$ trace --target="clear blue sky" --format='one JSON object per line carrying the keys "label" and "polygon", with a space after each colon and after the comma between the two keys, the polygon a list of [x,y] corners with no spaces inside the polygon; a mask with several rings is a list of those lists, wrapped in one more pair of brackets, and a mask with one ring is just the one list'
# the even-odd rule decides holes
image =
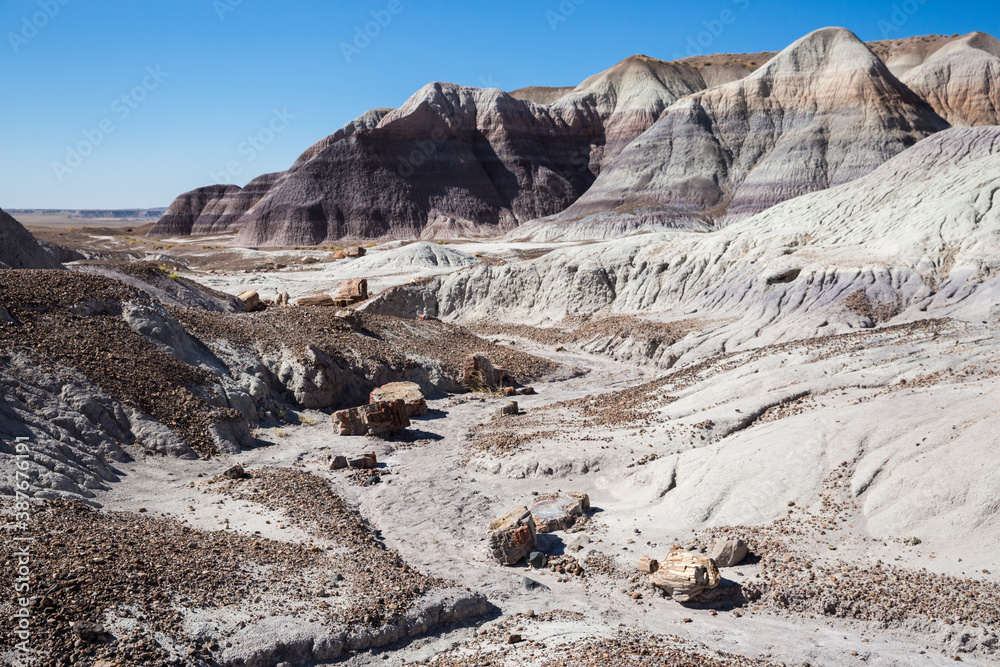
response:
{"label": "clear blue sky", "polygon": [[[619,1],[601,0],[505,0],[501,2],[445,2],[437,0],[284,0],[0,0],[0,79],[4,120],[0,139],[0,208],[117,208],[167,206],[182,191],[231,177],[240,186],[257,174],[286,169],[305,148],[370,108],[398,106],[425,83],[437,80],[510,90],[527,85],[572,85],[636,52],[664,59],[695,53],[778,50],[815,28],[840,24],[867,40],[932,33],[963,33],[978,29],[998,35],[998,14],[995,3],[933,0],[875,0],[847,2],[807,2],[800,0]],[[357,30],[378,19],[383,23],[366,26],[376,36],[355,42]],[[88,155],[68,155],[70,145]],[[358,50],[345,54],[344,42]]]}

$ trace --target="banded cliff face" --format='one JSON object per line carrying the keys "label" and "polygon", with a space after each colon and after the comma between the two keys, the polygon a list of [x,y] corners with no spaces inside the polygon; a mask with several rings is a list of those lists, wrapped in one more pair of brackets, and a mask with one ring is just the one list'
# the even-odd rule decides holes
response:
{"label": "banded cliff face", "polygon": [[535,99],[556,100],[550,104],[540,104],[493,89],[475,89],[440,82],[426,86],[397,110],[374,110],[308,149],[287,172],[260,177],[242,190],[223,186],[210,186],[181,195],[151,232],[151,236],[239,229],[238,242],[250,245],[305,245],[350,238],[482,235],[502,233],[525,221],[558,213],[589,188],[605,163],[653,123],[672,102],[706,86],[695,67],[635,56],[561,94],[548,93]]}
{"label": "banded cliff face", "polygon": [[902,81],[925,100],[953,126],[979,126],[1000,124],[1000,41],[986,33],[973,32],[949,43],[933,53],[921,64],[911,69],[901,76]]}
{"label": "banded cliff face", "polygon": [[[178,196],[150,232],[150,236],[161,236],[218,233],[233,231],[238,229],[243,216],[267,194],[288,172],[280,172],[260,176],[247,183],[243,188],[233,185],[216,184],[196,189]],[[374,127],[391,109],[376,109],[368,112],[307,149],[297,160],[290,171],[308,162],[330,145],[350,136],[357,130]]]}
{"label": "banded cliff face", "polygon": [[[385,236],[416,237],[424,233],[441,236],[474,235],[512,229],[519,221],[562,209],[587,188],[594,177],[584,168],[574,170],[574,163],[590,139],[589,132],[574,137],[551,121],[533,116],[534,104],[521,102],[496,89],[482,90],[438,83],[426,86],[401,107],[385,116],[376,127],[334,142],[288,174],[242,222],[238,241],[253,245],[311,244],[351,237],[365,238]],[[549,141],[538,142],[538,133],[544,133]]]}
{"label": "banded cliff face", "polygon": [[873,53],[848,30],[827,27],[800,39],[746,78],[694,94],[677,102],[646,132],[635,140],[605,169],[589,191],[555,220],[563,225],[586,224],[586,216],[614,210],[637,217],[636,224],[648,223],[651,216],[663,227],[689,227],[693,215],[722,226],[749,216],[787,199],[857,179],[921,139],[948,126],[925,102],[899,82]]}

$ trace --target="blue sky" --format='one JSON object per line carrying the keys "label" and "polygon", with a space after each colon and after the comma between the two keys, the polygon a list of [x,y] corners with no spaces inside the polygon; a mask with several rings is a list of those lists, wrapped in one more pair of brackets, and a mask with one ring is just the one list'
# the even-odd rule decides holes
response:
{"label": "blue sky", "polygon": [[258,174],[286,169],[304,149],[370,108],[398,106],[425,83],[438,80],[510,90],[527,85],[572,85],[636,52],[664,59],[697,53],[778,50],[815,28],[840,24],[867,40],[932,33],[1000,32],[995,4],[912,0],[852,2],[805,2],[801,0],[719,0],[678,2],[587,0],[506,0],[502,2],[446,2],[435,0],[362,0],[358,2],[234,0],[0,0],[0,78],[4,121],[0,140],[0,208],[117,208],[167,206],[177,193],[226,179],[241,185]]}

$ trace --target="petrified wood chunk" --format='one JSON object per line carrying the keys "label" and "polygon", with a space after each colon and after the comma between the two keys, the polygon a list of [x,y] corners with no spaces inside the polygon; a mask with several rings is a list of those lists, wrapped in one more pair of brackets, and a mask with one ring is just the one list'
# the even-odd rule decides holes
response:
{"label": "petrified wood chunk", "polygon": [[711,559],[674,547],[659,564],[658,568],[648,576],[651,583],[665,592],[678,602],[684,603],[696,600],[704,591],[718,587],[721,577],[718,569]]}

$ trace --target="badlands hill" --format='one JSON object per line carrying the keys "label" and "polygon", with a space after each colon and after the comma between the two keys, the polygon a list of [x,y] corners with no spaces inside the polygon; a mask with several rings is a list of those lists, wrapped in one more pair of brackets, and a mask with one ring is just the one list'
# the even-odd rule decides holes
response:
{"label": "badlands hill", "polygon": [[[519,234],[555,235],[562,232],[577,236],[600,237],[600,227],[632,218],[637,228],[693,227],[699,219],[708,227],[721,227],[799,195],[849,182],[867,173],[916,142],[948,126],[925,102],[899,82],[868,48],[848,30],[831,28],[817,31],[797,41],[746,78],[698,93],[677,102],[645,133],[635,140],[600,176],[584,196],[553,220],[538,221],[530,230],[519,230]],[[585,219],[597,213],[597,220]]]}
{"label": "badlands hill", "polygon": [[60,268],[59,264],[54,257],[44,250],[30,233],[15,219],[0,209],[0,269],[8,268],[19,269],[49,269]]}
{"label": "badlands hill", "polygon": [[780,53],[703,55],[670,63],[636,55],[572,88],[531,87],[507,93],[440,83],[426,85],[398,109],[373,109],[306,150],[288,171],[260,176],[243,188],[216,184],[178,196],[150,234],[156,236],[237,231],[239,244],[268,246],[311,245],[345,239],[491,236],[511,232],[518,238],[555,239],[606,238],[667,228],[706,230],[739,220],[783,200],[859,177],[915,142],[950,125],[989,125],[997,122],[997,41],[986,34],[920,37],[863,44],[847,30],[830,28],[811,33]]}
{"label": "badlands hill", "polygon": [[313,244],[345,238],[496,235],[526,221],[559,212],[585,192],[604,163],[649,126],[678,98],[706,87],[696,68],[635,56],[591,78],[548,107],[493,89],[476,89],[444,83],[428,84],[397,110],[374,110],[307,150],[288,172],[260,177],[241,190],[233,186],[209,186],[178,197],[150,234],[161,235],[239,229],[239,241],[251,245]]}

